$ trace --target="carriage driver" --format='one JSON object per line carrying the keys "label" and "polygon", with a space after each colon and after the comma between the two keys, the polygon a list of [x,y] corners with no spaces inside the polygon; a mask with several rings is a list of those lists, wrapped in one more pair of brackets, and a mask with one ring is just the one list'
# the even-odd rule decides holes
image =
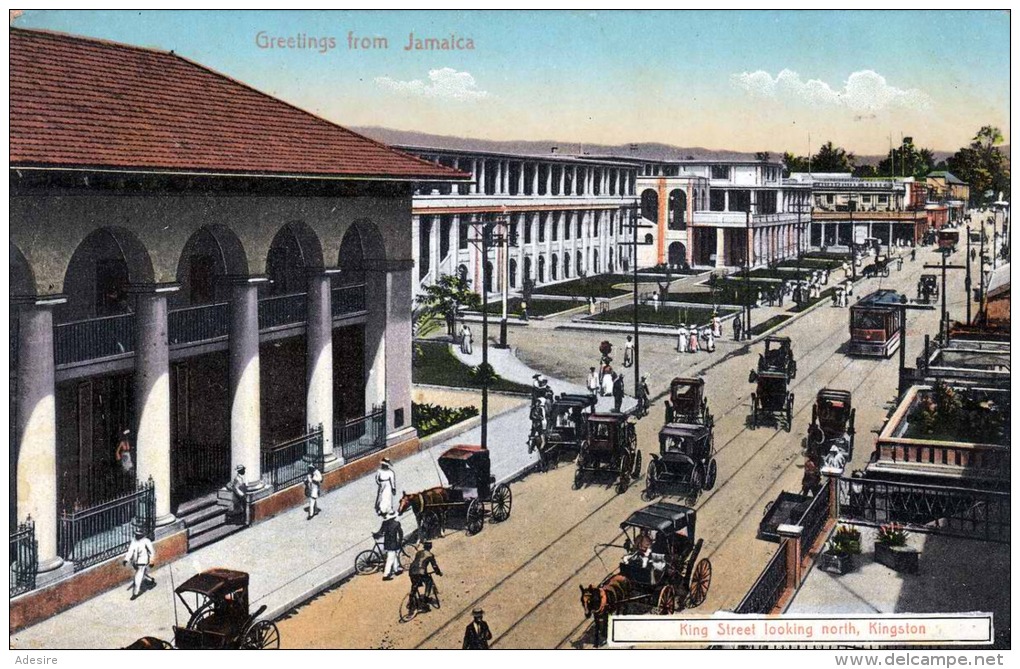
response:
{"label": "carriage driver", "polygon": [[[431,551],[432,547],[432,541],[423,541],[422,550],[417,552],[409,568],[409,573],[412,593],[416,592],[423,584],[425,587],[423,608],[429,609],[428,601],[434,589],[434,582],[431,574],[443,575],[434,555]],[[429,570],[431,565],[431,572]]]}

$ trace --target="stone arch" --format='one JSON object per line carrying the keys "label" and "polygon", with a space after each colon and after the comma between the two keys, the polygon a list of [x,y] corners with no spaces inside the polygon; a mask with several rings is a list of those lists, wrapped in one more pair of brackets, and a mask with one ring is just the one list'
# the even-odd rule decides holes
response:
{"label": "stone arch", "polygon": [[248,269],[248,260],[241,241],[232,229],[216,224],[201,227],[190,236],[181,252],[177,265],[176,278],[181,288],[171,299],[180,304],[200,304],[228,300],[229,288],[222,279],[226,277],[247,275]]}
{"label": "stone arch", "polygon": [[592,262],[592,269],[594,274],[600,273],[600,263],[599,250],[597,249],[593,249]]}
{"label": "stone arch", "polygon": [[532,266],[533,262],[531,257],[527,256],[524,260],[524,269],[523,280],[526,281],[531,280],[533,275]]}
{"label": "stone arch", "polygon": [[658,224],[658,204],[659,206],[658,194],[655,190],[650,188],[642,191],[641,198],[641,216],[646,219]]}
{"label": "stone arch", "polygon": [[571,278],[571,261],[569,252],[563,252],[563,270],[564,278]]}
{"label": "stone arch", "polygon": [[644,244],[646,245],[650,245],[654,243],[654,238],[652,234],[650,233],[646,233],[644,239]]}
{"label": "stone arch", "polygon": [[578,274],[579,274],[585,271],[584,260],[584,254],[582,250],[576,250],[576,261],[575,268]]}
{"label": "stone arch", "polygon": [[16,297],[35,296],[37,293],[34,273],[29,263],[20,250],[13,243],[9,243],[9,277],[10,281],[9,294]]}
{"label": "stone arch", "polygon": [[511,258],[509,261],[509,265],[508,269],[509,279],[508,283],[510,288],[515,288],[517,285],[517,280],[518,264],[516,258]]}
{"label": "stone arch", "polygon": [[309,226],[302,222],[291,222],[282,227],[274,237],[267,254],[266,263],[266,273],[270,280],[269,293],[275,295],[290,294],[304,292],[307,287],[307,269],[324,268],[321,244],[317,236]]}
{"label": "stone arch", "polygon": [[153,265],[148,251],[131,231],[117,227],[103,227],[93,231],[80,242],[71,257],[64,275],[63,290],[68,296],[68,301],[56,311],[57,320],[62,322],[123,313],[127,313],[131,308],[128,290],[129,285],[144,285],[154,283]]}
{"label": "stone arch", "polygon": [[546,281],[545,272],[545,266],[546,264],[544,255],[540,255],[538,259],[538,274],[537,283],[543,283]]}
{"label": "stone arch", "polygon": [[553,253],[551,257],[550,270],[551,280],[554,281],[558,280],[559,260],[559,256]]}
{"label": "stone arch", "polygon": [[[365,284],[365,246],[360,228],[356,225],[349,227],[343,238],[338,252],[337,263],[340,272],[333,275],[332,282],[336,287]],[[464,270],[465,276],[467,271],[466,266]]]}
{"label": "stone arch", "polygon": [[669,193],[668,210],[668,225],[671,230],[681,230],[686,229],[686,221],[687,199],[686,193],[681,189],[674,189]]}
{"label": "stone arch", "polygon": [[468,271],[469,273],[468,267],[464,264],[460,264],[457,269],[457,275],[460,280],[466,282],[468,279]]}
{"label": "stone arch", "polygon": [[668,263],[672,266],[682,266],[686,264],[687,260],[687,253],[685,245],[680,242],[673,242],[669,245],[668,252]]}

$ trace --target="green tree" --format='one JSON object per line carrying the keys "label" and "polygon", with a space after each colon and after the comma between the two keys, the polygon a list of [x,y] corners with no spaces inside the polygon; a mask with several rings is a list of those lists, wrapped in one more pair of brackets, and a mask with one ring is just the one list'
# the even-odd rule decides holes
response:
{"label": "green tree", "polygon": [[1001,191],[1005,198],[1009,198],[1010,170],[1006,157],[998,147],[1004,140],[1000,129],[992,126],[983,126],[975,135],[969,146],[963,147],[947,160],[947,167],[953,174],[969,184],[972,204],[982,204],[995,200]]}
{"label": "green tree", "polygon": [[755,152],[755,160],[762,162],[768,162],[771,158],[770,152],[766,151]]}
{"label": "green tree", "polygon": [[417,299],[417,303],[423,312],[421,318],[426,319],[430,316],[435,317],[440,317],[445,320],[449,336],[453,336],[457,317],[462,308],[475,309],[480,307],[481,300],[479,295],[471,291],[466,280],[454,275],[442,275],[435,283],[426,287],[423,292]]}
{"label": "green tree", "polygon": [[933,151],[927,148],[919,148],[915,146],[911,137],[904,137],[900,147],[892,149],[883,160],[879,162],[877,170],[879,176],[911,176],[922,180],[936,167],[936,163]]}
{"label": "green tree", "polygon": [[788,151],[783,154],[782,160],[784,167],[784,175],[788,176],[793,172],[808,172],[808,161],[806,157],[800,156],[796,156]]}
{"label": "green tree", "polygon": [[819,150],[813,157],[811,163],[811,170],[814,172],[852,172],[856,162],[856,157],[841,147],[833,146],[835,145],[830,141],[822,145]]}

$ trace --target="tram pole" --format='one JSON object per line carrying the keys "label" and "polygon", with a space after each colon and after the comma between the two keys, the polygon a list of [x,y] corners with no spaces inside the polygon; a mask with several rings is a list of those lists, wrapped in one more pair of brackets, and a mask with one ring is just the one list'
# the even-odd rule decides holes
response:
{"label": "tram pole", "polygon": [[965,281],[965,288],[967,295],[967,302],[966,321],[969,327],[971,323],[972,310],[971,305],[972,299],[971,260],[971,249],[970,226],[966,226],[967,242],[966,252],[967,256],[967,267]]}
{"label": "tram pole", "polygon": [[488,298],[489,286],[488,259],[488,243],[489,233],[488,224],[483,218],[481,233],[482,265],[483,320],[482,339],[482,388],[481,411],[481,448],[487,451],[488,415],[488,396],[489,376],[488,353]]}

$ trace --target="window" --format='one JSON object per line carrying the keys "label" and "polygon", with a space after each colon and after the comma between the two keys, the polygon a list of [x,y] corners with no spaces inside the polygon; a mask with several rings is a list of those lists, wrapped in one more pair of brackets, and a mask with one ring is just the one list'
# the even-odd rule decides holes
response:
{"label": "window", "polygon": [[541,213],[539,215],[539,220],[538,241],[541,243],[545,241],[546,215],[547,214]]}
{"label": "window", "polygon": [[720,190],[712,190],[710,193],[710,211],[725,211],[725,192]]}
{"label": "window", "polygon": [[830,205],[834,203],[834,195],[832,194],[828,194],[824,197],[826,198],[826,203]]}
{"label": "window", "polygon": [[558,237],[560,218],[560,212],[555,212],[557,213],[552,214],[551,227],[551,241],[558,241]]}
{"label": "window", "polygon": [[865,194],[861,195],[862,203],[871,203],[872,199],[871,195]]}
{"label": "window", "polygon": [[730,170],[729,166],[721,165],[711,165],[711,179],[724,179],[728,180],[730,177]]}
{"label": "window", "polygon": [[469,238],[470,226],[466,220],[461,219],[458,226],[458,248],[462,250],[468,248],[468,242]]}
{"label": "window", "polygon": [[524,234],[524,243],[529,245],[532,241],[532,220],[530,216],[525,217]]}

